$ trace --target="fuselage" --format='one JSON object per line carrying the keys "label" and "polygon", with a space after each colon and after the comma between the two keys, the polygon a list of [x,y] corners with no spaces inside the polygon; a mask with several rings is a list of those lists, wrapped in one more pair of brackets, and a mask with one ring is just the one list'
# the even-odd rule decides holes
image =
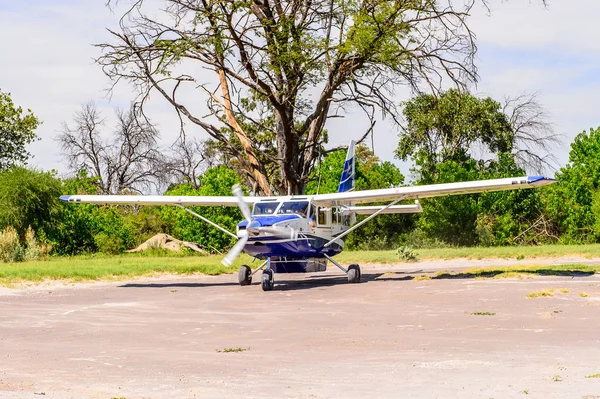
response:
{"label": "fuselage", "polygon": [[[244,220],[237,225],[237,236],[248,235],[248,239],[244,247],[246,253],[258,259],[274,258],[276,263],[283,263],[279,267],[275,267],[276,272],[302,272],[304,268],[293,264],[339,254],[344,248],[344,239],[335,237],[348,230],[355,220],[352,214],[339,207],[315,207],[306,197],[287,197],[279,199],[270,199],[256,203],[250,221]],[[324,246],[331,241],[330,245]]]}

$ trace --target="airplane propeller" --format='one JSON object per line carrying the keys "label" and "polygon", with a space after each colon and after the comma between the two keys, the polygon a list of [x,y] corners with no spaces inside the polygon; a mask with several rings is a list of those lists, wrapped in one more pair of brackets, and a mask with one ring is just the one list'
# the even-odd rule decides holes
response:
{"label": "airplane propeller", "polygon": [[240,186],[236,184],[232,188],[233,193],[237,199],[239,209],[248,223],[245,229],[238,231],[238,240],[221,262],[226,266],[230,266],[240,254],[248,240],[250,235],[257,236],[261,233],[265,233],[281,239],[288,239],[296,240],[298,237],[298,232],[294,229],[290,227],[280,226],[262,226],[256,221],[252,221],[252,215],[248,204],[244,201],[243,194]]}
{"label": "airplane propeller", "polygon": [[[230,266],[240,254],[249,238],[247,230],[238,230],[238,240],[225,257],[221,262],[226,266]],[[237,184],[232,187],[233,195],[237,198],[238,206],[242,214],[248,223],[249,225],[252,220],[250,209],[246,202],[244,201],[243,197],[243,193],[239,184]]]}

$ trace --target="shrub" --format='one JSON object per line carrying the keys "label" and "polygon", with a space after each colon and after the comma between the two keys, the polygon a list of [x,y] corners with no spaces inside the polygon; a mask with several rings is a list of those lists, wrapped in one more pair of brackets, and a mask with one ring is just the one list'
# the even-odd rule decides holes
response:
{"label": "shrub", "polygon": [[26,232],[25,237],[25,246],[23,260],[36,260],[44,257],[48,255],[52,248],[51,244],[42,243],[35,237],[35,233],[33,229],[29,227]]}
{"label": "shrub", "polygon": [[124,246],[123,240],[118,236],[109,235],[105,233],[100,233],[94,236],[94,240],[99,252],[112,255],[121,253],[125,249]]}
{"label": "shrub", "polygon": [[418,260],[416,251],[414,251],[414,249],[409,246],[404,245],[398,248],[397,253],[401,260],[403,260],[409,262],[415,262]]}
{"label": "shrub", "polygon": [[6,227],[0,234],[0,260],[3,262],[15,262],[22,261],[24,257],[25,252],[19,241],[19,238],[16,230],[12,227]]}

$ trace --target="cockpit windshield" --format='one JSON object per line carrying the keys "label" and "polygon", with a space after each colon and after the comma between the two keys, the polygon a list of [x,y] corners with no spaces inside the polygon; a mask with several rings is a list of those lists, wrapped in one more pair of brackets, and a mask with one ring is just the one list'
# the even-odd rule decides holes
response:
{"label": "cockpit windshield", "polygon": [[303,217],[306,217],[309,204],[309,201],[290,201],[288,202],[284,202],[279,210],[278,214],[297,214]]}
{"label": "cockpit windshield", "polygon": [[254,215],[269,215],[274,214],[276,210],[280,203],[278,202],[259,202],[254,205],[253,214]]}

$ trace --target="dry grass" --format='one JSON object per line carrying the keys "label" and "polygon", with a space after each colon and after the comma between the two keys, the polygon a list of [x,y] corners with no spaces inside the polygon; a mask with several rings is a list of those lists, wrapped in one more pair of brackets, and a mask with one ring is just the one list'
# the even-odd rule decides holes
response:
{"label": "dry grass", "polygon": [[540,291],[536,291],[532,292],[527,295],[527,298],[533,298],[546,297],[550,297],[554,296],[554,289],[547,289]]}

